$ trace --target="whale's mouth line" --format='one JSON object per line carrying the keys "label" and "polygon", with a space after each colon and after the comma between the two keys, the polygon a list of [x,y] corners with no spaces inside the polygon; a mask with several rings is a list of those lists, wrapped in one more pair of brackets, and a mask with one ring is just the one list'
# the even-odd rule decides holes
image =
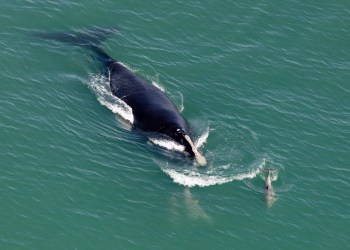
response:
{"label": "whale's mouth line", "polygon": [[185,140],[188,142],[191,147],[192,150],[194,154],[195,158],[197,162],[200,166],[205,166],[207,164],[206,160],[203,155],[199,152],[197,148],[193,143],[189,136],[186,134],[184,135],[183,135]]}

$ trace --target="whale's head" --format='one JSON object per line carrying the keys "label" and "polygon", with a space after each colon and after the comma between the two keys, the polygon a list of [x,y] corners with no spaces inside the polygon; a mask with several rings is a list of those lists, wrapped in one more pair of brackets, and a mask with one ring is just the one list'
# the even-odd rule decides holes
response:
{"label": "whale's head", "polygon": [[204,155],[200,154],[197,148],[194,144],[189,136],[183,129],[177,128],[174,134],[176,135],[173,137],[177,142],[185,147],[185,150],[190,156],[195,158],[197,162],[200,166],[205,166],[206,164],[206,159],[202,156]]}

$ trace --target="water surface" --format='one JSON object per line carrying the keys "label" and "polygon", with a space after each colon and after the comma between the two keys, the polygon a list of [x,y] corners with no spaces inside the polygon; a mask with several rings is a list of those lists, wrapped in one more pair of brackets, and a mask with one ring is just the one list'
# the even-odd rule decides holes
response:
{"label": "water surface", "polygon": [[[346,249],[348,245],[349,212],[350,88],[348,83],[350,78],[349,48],[350,36],[350,4],[345,1],[240,1],[166,1],[150,3],[143,1],[92,1],[85,3],[74,1],[14,1],[4,0],[0,12],[0,68],[0,102],[1,210],[0,249],[254,249],[258,246],[262,249]],[[193,134],[209,163],[208,167],[199,169],[176,152],[164,150],[142,134],[131,130],[120,116],[131,114],[108,91],[108,86],[85,50],[74,47],[31,38],[33,32],[82,30],[97,27],[117,27],[118,31],[101,45],[107,53],[164,90],[173,100],[191,124]],[[264,185],[266,174],[264,168],[276,169],[272,184],[276,193],[276,200],[269,208],[265,200]],[[177,147],[166,142],[165,147]]]}

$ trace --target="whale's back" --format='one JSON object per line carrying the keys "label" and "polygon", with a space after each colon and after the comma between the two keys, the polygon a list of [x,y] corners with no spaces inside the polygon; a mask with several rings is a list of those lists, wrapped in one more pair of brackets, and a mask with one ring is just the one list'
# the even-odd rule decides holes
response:
{"label": "whale's back", "polygon": [[173,128],[180,128],[187,130],[187,124],[185,120],[181,115],[175,105],[165,93],[145,79],[137,75],[123,65],[117,62],[114,62],[109,65],[109,73],[110,85],[112,93],[129,105],[132,108],[134,117],[134,125],[146,131],[153,131],[168,134],[172,132],[164,131]]}

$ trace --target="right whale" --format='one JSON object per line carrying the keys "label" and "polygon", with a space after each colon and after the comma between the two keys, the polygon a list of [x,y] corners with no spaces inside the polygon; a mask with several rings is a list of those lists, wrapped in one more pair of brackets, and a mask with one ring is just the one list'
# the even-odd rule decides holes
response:
{"label": "right whale", "polygon": [[206,160],[197,149],[188,133],[189,129],[187,122],[170,99],[165,93],[142,77],[136,74],[130,70],[121,63],[109,56],[100,46],[101,41],[107,38],[111,32],[110,30],[96,30],[82,33],[69,34],[59,33],[43,33],[36,35],[42,38],[77,45],[88,49],[100,64],[102,71],[109,81],[110,87],[112,93],[131,107],[134,118],[133,126],[145,131],[158,133],[171,138],[180,144],[184,146],[185,150],[189,156],[196,160],[200,166],[206,166]]}
{"label": "right whale", "polygon": [[271,207],[275,201],[276,200],[275,195],[275,193],[272,185],[271,178],[271,173],[276,170],[274,170],[268,169],[264,170],[268,172],[268,176],[267,176],[265,185],[266,195],[266,203],[268,207]]}

